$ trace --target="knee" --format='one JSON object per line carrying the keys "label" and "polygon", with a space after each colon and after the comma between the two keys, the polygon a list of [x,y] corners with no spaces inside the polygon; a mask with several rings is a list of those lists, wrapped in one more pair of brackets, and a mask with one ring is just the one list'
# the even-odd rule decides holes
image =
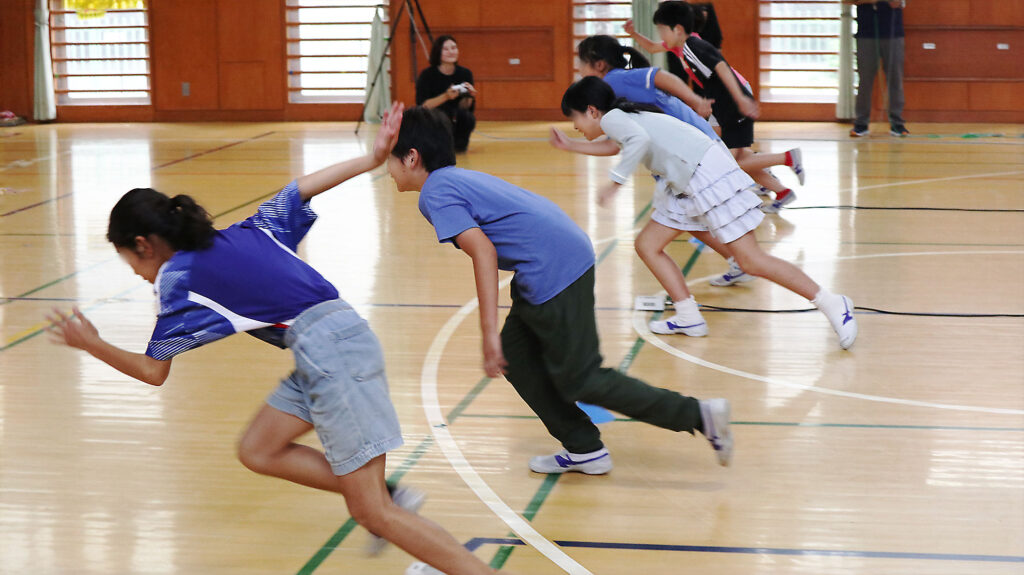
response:
{"label": "knee", "polygon": [[649,261],[657,255],[661,250],[657,245],[641,236],[636,239],[634,243],[634,248],[639,257],[644,261]]}
{"label": "knee", "polygon": [[266,475],[268,473],[270,457],[266,451],[260,447],[258,442],[245,435],[237,444],[236,451],[238,460],[247,468],[254,472]]}
{"label": "knee", "polygon": [[761,258],[747,254],[734,253],[733,256],[737,263],[744,272],[751,275],[761,277],[763,276],[765,268],[765,264]]}
{"label": "knee", "polygon": [[345,499],[351,518],[372,533],[379,536],[385,536],[388,522],[387,511],[384,505],[372,504],[363,500],[353,500]]}

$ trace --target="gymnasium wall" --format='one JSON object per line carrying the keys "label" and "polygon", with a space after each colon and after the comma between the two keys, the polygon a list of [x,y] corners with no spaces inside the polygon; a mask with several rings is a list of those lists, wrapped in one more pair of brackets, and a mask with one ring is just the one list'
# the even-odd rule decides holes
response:
{"label": "gymnasium wall", "polygon": [[[340,120],[354,120],[360,105],[287,104],[283,0],[150,0],[153,101],[152,106],[58,107],[59,121]],[[1024,111],[1019,94],[1024,84],[1024,0],[911,0],[906,11],[906,116],[909,121],[1024,121]],[[571,50],[572,9],[570,0],[518,0],[510,4],[481,0],[419,0],[433,34],[452,33],[459,41],[462,63],[473,70],[480,93],[478,111],[481,119],[558,119],[561,94],[572,79],[573,56]],[[1,0],[0,5],[0,107],[30,118],[32,109],[33,0]],[[725,35],[724,50],[731,63],[756,86],[758,57],[757,2],[750,0],[715,0],[716,12]],[[412,49],[407,17],[402,18],[393,46],[393,96],[412,104],[415,74],[428,64],[422,48]],[[834,105],[763,104],[764,120],[833,120]],[[882,106],[880,87],[876,89],[876,108]],[[393,1],[392,18],[402,4]],[[189,83],[189,96],[183,94],[183,82]]]}

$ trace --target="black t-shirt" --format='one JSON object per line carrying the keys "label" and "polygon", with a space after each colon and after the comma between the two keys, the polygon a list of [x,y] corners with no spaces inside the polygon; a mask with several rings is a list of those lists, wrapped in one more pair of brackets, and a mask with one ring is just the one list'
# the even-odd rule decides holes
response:
{"label": "black t-shirt", "polygon": [[[706,41],[691,35],[686,41],[684,49],[684,57],[689,66],[703,85],[703,97],[715,100],[712,106],[712,113],[722,126],[740,122],[744,117],[740,112],[732,96],[716,72],[715,67],[725,60],[720,51]],[[753,96],[748,88],[737,78],[726,62],[728,73],[732,74],[743,93],[748,96]]]}
{"label": "black t-shirt", "polygon": [[[436,97],[446,91],[450,86],[467,82],[473,85],[473,75],[469,69],[456,65],[455,70],[451,75],[443,74],[438,67],[431,66],[422,71],[416,81],[416,102],[419,106],[426,100]],[[455,116],[459,101],[472,96],[463,92],[455,100],[449,100],[437,108],[450,117]]]}

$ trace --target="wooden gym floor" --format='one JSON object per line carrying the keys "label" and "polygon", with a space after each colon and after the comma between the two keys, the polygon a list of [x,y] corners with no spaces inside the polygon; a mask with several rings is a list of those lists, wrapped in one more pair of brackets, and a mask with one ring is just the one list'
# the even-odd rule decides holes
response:
{"label": "wooden gym floor", "polygon": [[[659,293],[660,288],[632,250],[632,236],[647,216],[652,180],[641,173],[608,210],[596,206],[594,192],[614,160],[576,157],[548,147],[544,123],[481,123],[461,166],[492,173],[555,200],[592,236],[597,254],[597,311],[606,364],[687,395],[730,398],[737,446],[732,468],[719,468],[706,441],[621,419],[601,425],[616,466],[607,477],[541,476],[526,470],[528,457],[558,448],[506,382],[483,378],[470,259],[451,247],[438,245],[412,194],[398,194],[381,168],[314,200],[320,218],[300,250],[370,322],[382,342],[406,445],[389,455],[389,473],[429,492],[423,513],[443,525],[484,560],[521,575],[572,572],[604,574],[1024,574],[1024,321],[1019,317],[902,316],[859,311],[860,339],[844,352],[819,313],[705,312],[712,331],[707,339],[651,335],[644,326],[650,314],[632,311],[633,297]],[[129,124],[21,126],[0,133],[0,573],[157,574],[403,573],[411,558],[394,548],[373,560],[362,555],[367,533],[352,524],[340,497],[250,473],[234,459],[234,441],[276,381],[290,369],[290,355],[246,336],[233,337],[179,357],[162,389],[135,382],[83,353],[51,345],[41,333],[49,308],[79,304],[110,342],[143,351],[156,314],[151,287],[124,266],[104,237],[110,207],[128,188],[145,187],[193,195],[225,226],[244,217],[291,178],[364,151],[374,127],[355,137],[352,124]],[[761,124],[757,130],[763,152],[802,147],[809,178],[791,209],[767,218],[756,233],[766,249],[801,266],[816,280],[867,308],[925,314],[1024,314],[1024,132],[1019,125],[909,125],[915,135],[898,141],[876,124],[872,137],[850,141],[842,124]],[[701,304],[742,309],[807,309],[806,301],[762,280],[734,288],[711,288],[706,279],[725,268],[717,254],[701,252],[684,237],[671,248]],[[526,546],[503,520],[509,509],[524,517],[533,531]],[[786,183],[796,184],[787,168],[774,169]]]}

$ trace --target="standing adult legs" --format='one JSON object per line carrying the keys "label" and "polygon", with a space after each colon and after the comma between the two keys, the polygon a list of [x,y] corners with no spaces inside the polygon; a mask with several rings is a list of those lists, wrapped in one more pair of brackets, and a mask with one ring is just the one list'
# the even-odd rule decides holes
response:
{"label": "standing adult legs", "polygon": [[878,71],[878,40],[874,38],[857,38],[857,60],[859,81],[857,94],[855,102],[855,127],[867,127],[870,122],[871,115],[873,83]]}

